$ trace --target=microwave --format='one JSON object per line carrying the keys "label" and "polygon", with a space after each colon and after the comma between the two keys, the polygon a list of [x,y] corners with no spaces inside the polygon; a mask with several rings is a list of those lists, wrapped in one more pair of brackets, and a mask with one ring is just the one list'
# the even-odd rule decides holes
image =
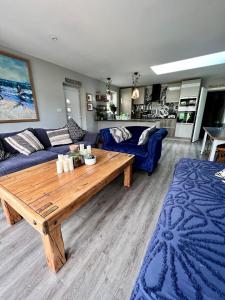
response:
{"label": "microwave", "polygon": [[194,108],[197,104],[197,98],[181,98],[180,101],[180,107],[193,107],[194,105]]}
{"label": "microwave", "polygon": [[181,111],[183,112],[178,112],[177,115],[177,122],[179,123],[183,123],[190,124],[194,123],[195,117],[196,112],[194,111]]}

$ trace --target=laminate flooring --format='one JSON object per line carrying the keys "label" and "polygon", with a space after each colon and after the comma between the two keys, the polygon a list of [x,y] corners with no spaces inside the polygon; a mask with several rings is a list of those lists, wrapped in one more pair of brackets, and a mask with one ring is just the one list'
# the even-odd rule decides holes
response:
{"label": "laminate flooring", "polygon": [[166,192],[171,181],[176,162],[182,157],[193,158],[200,158],[200,144],[180,141],[164,140],[162,156],[154,173],[150,176],[141,171],[134,171],[132,188],[126,190],[123,186],[123,176],[119,177],[105,188],[63,224],[62,231],[68,260],[61,270],[56,274],[50,272],[45,262],[45,258],[41,239],[39,234],[24,220],[11,227],[7,224],[0,206],[0,300],[24,299],[35,300],[51,299],[58,300],[128,300],[130,295],[141,265],[146,249],[154,230]]}

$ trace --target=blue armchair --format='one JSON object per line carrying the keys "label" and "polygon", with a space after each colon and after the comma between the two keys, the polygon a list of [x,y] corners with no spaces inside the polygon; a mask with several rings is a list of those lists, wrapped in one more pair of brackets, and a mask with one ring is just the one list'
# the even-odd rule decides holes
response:
{"label": "blue armchair", "polygon": [[136,155],[135,156],[134,168],[141,169],[147,171],[149,175],[152,173],[156,166],[158,161],[161,156],[162,145],[162,141],[168,134],[167,130],[163,128],[157,129],[152,133],[150,134],[148,142],[142,146],[138,146],[138,141],[141,134],[144,130],[149,128],[144,126],[129,126],[125,127],[132,133],[132,138],[120,143],[116,143],[113,137],[110,132],[110,128],[101,129],[100,133],[103,144],[102,148],[106,150],[113,151],[123,152],[132,154]]}

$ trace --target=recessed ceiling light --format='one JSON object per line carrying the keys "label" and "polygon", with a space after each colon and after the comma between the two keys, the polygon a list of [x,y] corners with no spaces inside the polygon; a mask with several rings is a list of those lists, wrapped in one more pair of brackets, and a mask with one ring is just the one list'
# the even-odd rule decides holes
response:
{"label": "recessed ceiling light", "polygon": [[151,66],[151,69],[158,75],[170,73],[175,72],[192,69],[216,65],[225,63],[225,51],[221,51],[223,52],[219,52],[211,54],[187,59],[159,65]]}

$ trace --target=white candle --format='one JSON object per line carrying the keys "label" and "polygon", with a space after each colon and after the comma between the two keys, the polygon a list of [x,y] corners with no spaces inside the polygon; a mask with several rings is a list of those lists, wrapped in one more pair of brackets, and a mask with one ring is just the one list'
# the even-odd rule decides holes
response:
{"label": "white candle", "polygon": [[80,153],[83,154],[84,150],[84,144],[80,144]]}
{"label": "white candle", "polygon": [[69,159],[65,158],[63,160],[63,169],[65,173],[69,172],[69,167],[68,160]]}
{"label": "white candle", "polygon": [[63,164],[62,160],[57,160],[56,162],[57,174],[59,174],[63,173]]}
{"label": "white candle", "polygon": [[58,160],[61,161],[62,161],[64,156],[62,155],[64,154],[58,154]]}
{"label": "white candle", "polygon": [[90,154],[91,154],[91,145],[88,145],[87,148],[87,153]]}
{"label": "white candle", "polygon": [[74,168],[73,157],[69,157],[68,161],[69,165],[69,169],[71,172]]}

